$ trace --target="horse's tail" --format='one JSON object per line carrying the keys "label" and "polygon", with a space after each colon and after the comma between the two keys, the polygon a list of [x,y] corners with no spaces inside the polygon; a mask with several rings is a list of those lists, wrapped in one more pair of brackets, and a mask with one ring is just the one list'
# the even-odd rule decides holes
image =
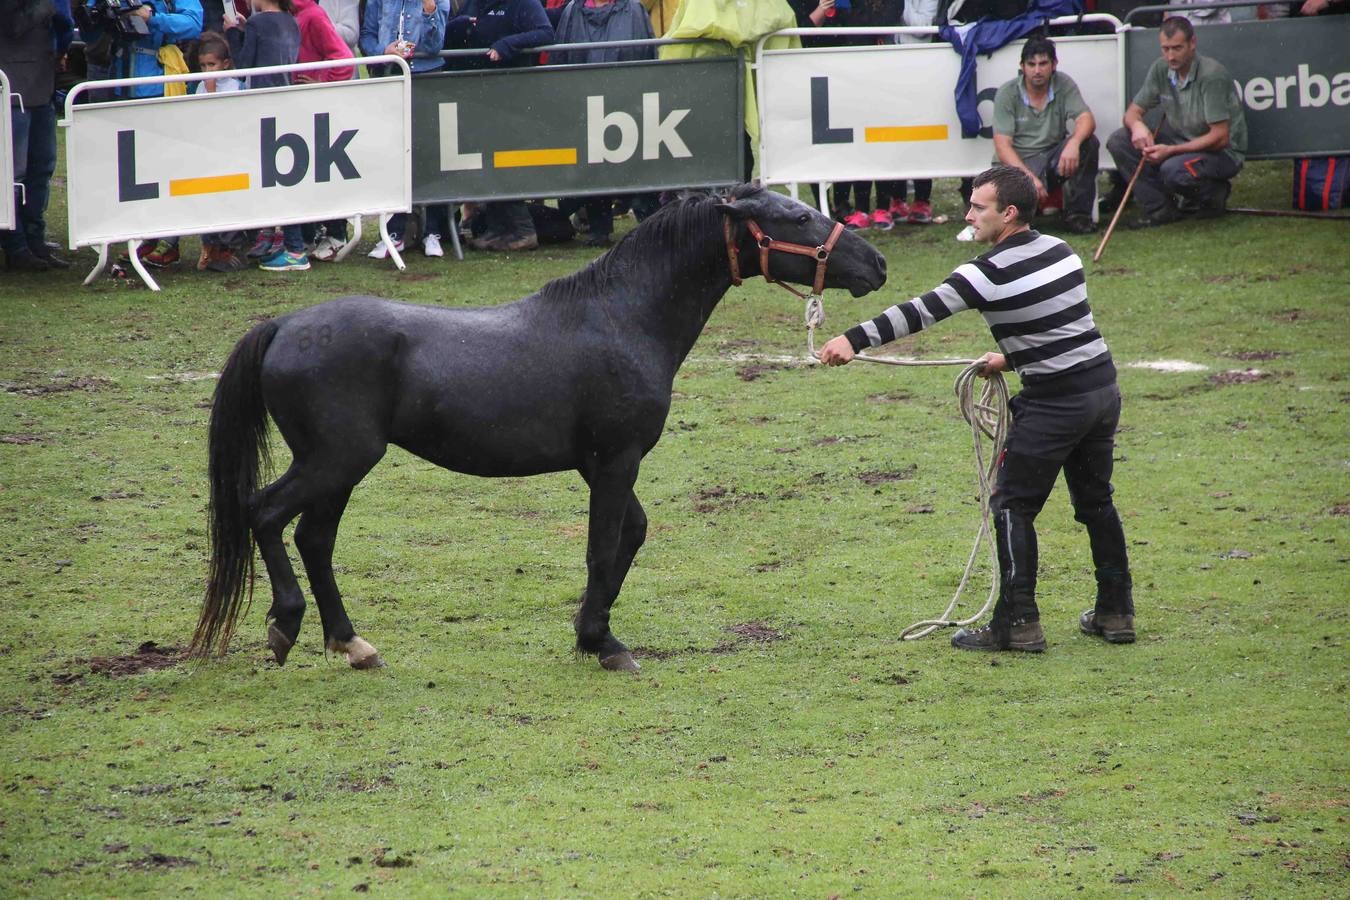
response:
{"label": "horse's tail", "polygon": [[208,537],[211,549],[208,580],[200,616],[189,650],[191,656],[206,657],[216,647],[221,656],[226,652],[246,592],[251,602],[255,543],[250,521],[250,505],[261,475],[268,464],[268,414],[262,392],[261,369],[264,356],[278,329],[276,321],[259,323],[235,345],[221,373],[214,395],[208,438],[208,472],[209,480]]}

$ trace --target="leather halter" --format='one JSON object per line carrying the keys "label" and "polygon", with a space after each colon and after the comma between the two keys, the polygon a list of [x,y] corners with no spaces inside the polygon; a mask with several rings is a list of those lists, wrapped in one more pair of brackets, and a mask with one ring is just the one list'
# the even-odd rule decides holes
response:
{"label": "leather halter", "polygon": [[[843,223],[836,222],[829,236],[823,244],[813,247],[805,245],[775,240],[766,235],[754,220],[747,220],[747,226],[759,249],[761,273],[768,283],[780,285],[798,297],[819,296],[823,290],[828,259],[839,237],[845,229]],[[772,251],[776,251],[812,257],[818,261],[811,295],[801,292],[786,283],[771,277],[769,273],[769,256]],[[739,250],[735,238],[735,229],[731,218],[727,215],[724,219],[724,232],[733,285],[738,286],[743,282],[739,269]]]}

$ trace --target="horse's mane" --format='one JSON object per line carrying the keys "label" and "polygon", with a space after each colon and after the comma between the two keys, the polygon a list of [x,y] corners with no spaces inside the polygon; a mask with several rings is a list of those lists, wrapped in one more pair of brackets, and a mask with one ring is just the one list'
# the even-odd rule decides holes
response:
{"label": "horse's mane", "polygon": [[757,184],[741,184],[722,193],[689,193],[667,204],[618,241],[609,251],[578,272],[549,281],[539,290],[539,297],[551,301],[586,301],[639,273],[653,280],[667,280],[675,275],[674,269],[681,268],[687,276],[690,263],[711,263],[715,260],[694,261],[689,258],[692,254],[707,253],[714,242],[709,238],[714,235],[716,248],[724,248],[721,213],[716,209],[717,204],[752,196],[765,189]]}

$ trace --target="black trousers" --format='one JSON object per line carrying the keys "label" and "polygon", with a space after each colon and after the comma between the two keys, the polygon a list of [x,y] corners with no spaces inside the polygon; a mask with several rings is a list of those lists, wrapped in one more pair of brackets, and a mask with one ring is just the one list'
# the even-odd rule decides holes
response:
{"label": "black trousers", "polygon": [[1071,396],[1031,399],[1020,393],[1010,401],[1013,420],[991,500],[1001,575],[1001,591],[992,617],[997,625],[1039,620],[1035,597],[1038,552],[1034,523],[1062,469],[1077,519],[1087,528],[1098,586],[1096,607],[1099,613],[1133,613],[1129,567],[1123,529],[1112,499],[1113,450],[1121,406],[1119,387],[1114,383],[1096,390]]}

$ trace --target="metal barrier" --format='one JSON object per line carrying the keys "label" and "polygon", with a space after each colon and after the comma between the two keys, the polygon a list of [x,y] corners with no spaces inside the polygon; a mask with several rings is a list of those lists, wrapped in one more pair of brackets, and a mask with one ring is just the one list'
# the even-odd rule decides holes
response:
{"label": "metal barrier", "polygon": [[0,230],[12,230],[18,226],[18,211],[16,207],[14,174],[15,170],[15,161],[13,157],[11,98],[10,82],[4,72],[0,70],[0,188],[3,192],[3,198],[0,198]]}
{"label": "metal barrier", "polygon": [[89,284],[106,268],[109,244],[126,240],[130,264],[151,290],[159,290],[136,251],[145,235],[212,233],[377,214],[386,241],[388,215],[411,209],[409,68],[400,56],[386,56],[229,71],[229,78],[275,75],[363,65],[391,65],[398,74],[386,77],[252,89],[243,91],[76,104],[88,91],[203,81],[227,76],[216,72],[85,82],[69,91],[65,111],[70,247],[99,246],[99,261],[84,283]]}

